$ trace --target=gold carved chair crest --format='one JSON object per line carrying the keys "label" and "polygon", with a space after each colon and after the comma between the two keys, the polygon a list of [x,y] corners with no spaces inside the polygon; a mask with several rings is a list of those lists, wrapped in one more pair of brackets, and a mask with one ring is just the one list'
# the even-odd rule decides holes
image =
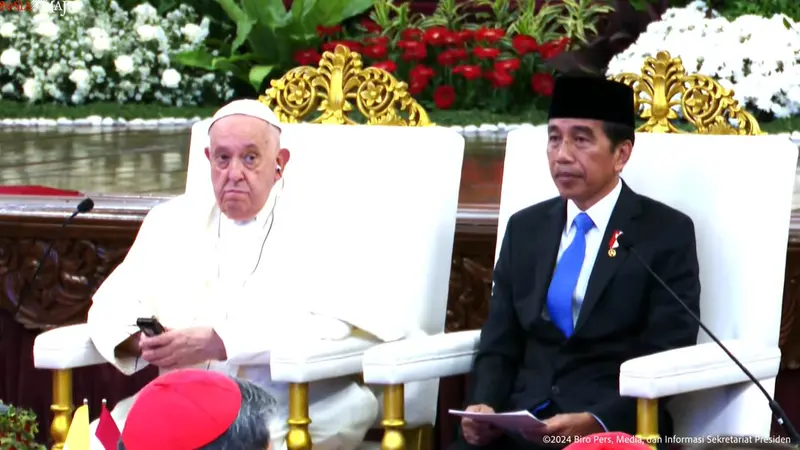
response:
{"label": "gold carved chair crest", "polygon": [[273,110],[281,122],[288,123],[306,122],[324,124],[352,125],[362,122],[369,125],[433,126],[424,108],[409,94],[407,83],[398,80],[386,70],[374,67],[365,67],[361,55],[342,45],[338,45],[333,52],[325,51],[317,67],[302,66],[291,69],[281,78],[270,82],[271,87],[258,99]]}
{"label": "gold carved chair crest", "polygon": [[646,57],[640,74],[624,73],[609,77],[614,80],[625,83],[633,88],[635,93],[635,107],[641,118],[646,122],[636,130],[642,132],[669,133],[686,133],[675,124],[680,117],[675,107],[679,107],[685,121],[695,128],[694,132],[700,134],[733,135],[756,135],[763,134],[755,117],[745,110],[733,96],[735,92],[725,88],[713,78],[698,74],[687,74],[680,58],[673,58],[667,51],[661,51],[654,57]]}

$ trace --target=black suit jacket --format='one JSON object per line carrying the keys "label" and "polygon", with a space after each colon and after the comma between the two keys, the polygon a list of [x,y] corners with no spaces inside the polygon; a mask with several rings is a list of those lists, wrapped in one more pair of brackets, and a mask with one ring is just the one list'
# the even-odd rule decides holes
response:
{"label": "black suit jacket", "polygon": [[619,367],[625,360],[662,351],[696,344],[698,326],[688,313],[660,286],[628,251],[618,248],[615,257],[609,257],[609,244],[614,231],[619,230],[626,234],[639,253],[695,313],[699,314],[700,283],[693,221],[688,216],[668,206],[634,192],[625,183],[609,221],[589,282],[573,335],[568,339],[545,315],[547,293],[566,219],[566,201],[556,198],[531,206],[513,215],[509,221],[494,273],[494,284],[487,319],[482,328],[480,344],[473,371],[473,384],[470,404],[487,404],[497,411],[531,409],[546,401],[554,403],[557,410],[565,412],[589,412],[598,417],[611,431],[636,432],[636,400],[619,396]]}

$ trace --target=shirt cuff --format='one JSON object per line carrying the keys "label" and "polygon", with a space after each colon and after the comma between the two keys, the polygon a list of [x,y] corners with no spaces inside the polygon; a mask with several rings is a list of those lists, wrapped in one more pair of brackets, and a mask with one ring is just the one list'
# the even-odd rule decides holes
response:
{"label": "shirt cuff", "polygon": [[609,430],[601,419],[596,415],[592,413],[589,413],[600,425],[604,430],[604,432],[609,432]]}

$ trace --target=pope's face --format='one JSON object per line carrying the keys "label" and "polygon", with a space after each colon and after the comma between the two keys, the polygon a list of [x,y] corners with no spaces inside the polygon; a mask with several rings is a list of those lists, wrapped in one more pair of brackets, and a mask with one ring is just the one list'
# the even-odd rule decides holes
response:
{"label": "pope's face", "polygon": [[551,175],[562,197],[573,200],[582,210],[586,210],[615,188],[618,176],[630,156],[631,148],[629,143],[612,148],[611,142],[603,130],[603,123],[597,120],[575,119],[551,119],[548,124],[548,136],[547,153]]}
{"label": "pope's face", "polygon": [[280,133],[276,128],[257,118],[241,115],[233,115],[219,120],[210,128],[210,145],[206,152],[211,168],[212,183],[217,202],[222,212],[232,220],[249,220],[255,217],[263,208],[275,183],[280,179],[281,173],[275,166],[285,167],[289,157],[289,151],[280,148]]}

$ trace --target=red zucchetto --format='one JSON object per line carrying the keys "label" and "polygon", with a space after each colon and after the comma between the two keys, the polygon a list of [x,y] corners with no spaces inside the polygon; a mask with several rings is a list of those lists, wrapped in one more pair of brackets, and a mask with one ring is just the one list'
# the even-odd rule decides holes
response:
{"label": "red zucchetto", "polygon": [[599,433],[583,437],[578,441],[567,446],[564,450],[650,450],[651,448],[645,442],[638,438],[625,433],[617,432],[608,432],[604,433]]}
{"label": "red zucchetto", "polygon": [[149,450],[158,449],[181,450],[195,450],[209,444],[224,434],[237,418],[242,404],[242,395],[239,387],[233,379],[221,373],[199,370],[181,370],[168,373],[155,379],[141,390],[126,420],[122,434],[122,440],[126,450]]}

